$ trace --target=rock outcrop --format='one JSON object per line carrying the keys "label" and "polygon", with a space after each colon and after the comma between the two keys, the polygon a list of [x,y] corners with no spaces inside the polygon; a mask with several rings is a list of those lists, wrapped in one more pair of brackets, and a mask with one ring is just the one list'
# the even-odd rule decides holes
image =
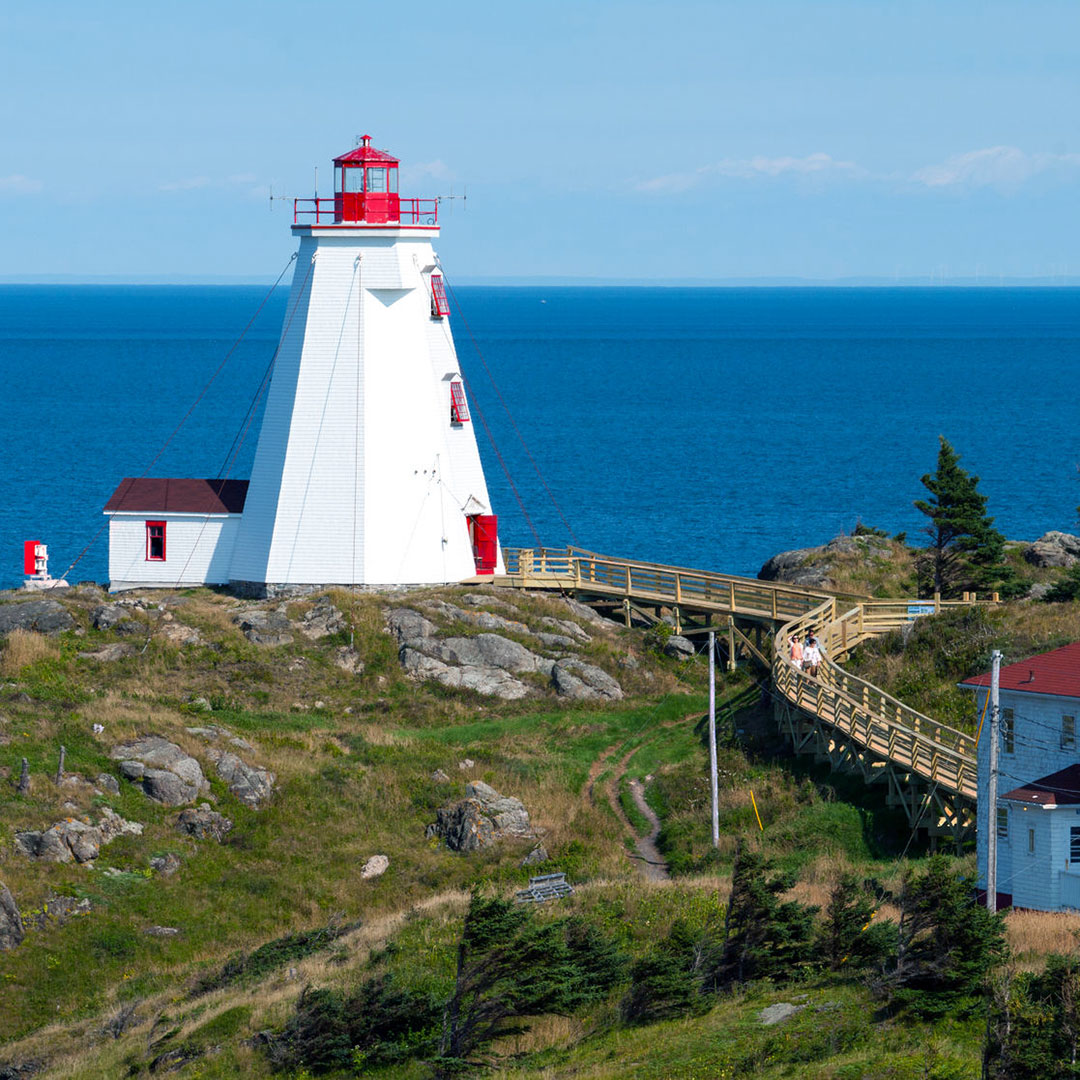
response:
{"label": "rock outcrop", "polygon": [[0,882],[0,951],[10,950],[16,947],[23,941],[25,934],[23,928],[21,915],[13,897],[6,885]]}
{"label": "rock outcrop", "polygon": [[315,604],[301,619],[299,623],[299,629],[304,636],[311,640],[316,640],[345,630],[347,626],[346,621],[341,611],[326,597],[320,597]]}
{"label": "rock outcrop", "polygon": [[247,639],[254,643],[266,646],[278,646],[293,643],[293,625],[282,608],[274,610],[267,610],[259,608],[249,608],[235,615],[233,620]]}
{"label": "rock outcrop", "polygon": [[[406,672],[417,681],[430,679],[450,687],[467,689],[506,700],[520,699],[539,690],[517,676],[537,674],[545,677],[558,695],[574,700],[595,699],[618,700],[623,694],[617,681],[595,666],[572,657],[555,659],[538,654],[519,642],[496,633],[484,632],[471,636],[440,637],[438,625],[418,612],[405,607],[387,611],[387,628],[399,641],[399,659]],[[532,631],[525,624],[486,612],[473,612],[442,602],[431,607],[432,613],[474,626],[497,628],[536,638],[547,648],[575,648],[590,636],[571,621],[548,618],[545,624],[567,632],[558,634]]]}
{"label": "rock outcrop", "polygon": [[175,744],[159,736],[144,736],[132,742],[115,746],[110,752],[112,759],[120,761],[119,770],[124,777],[138,784],[148,797],[165,805],[178,806],[191,802],[205,789],[206,782],[199,762]]}
{"label": "rock outcrop", "polygon": [[387,856],[381,854],[377,854],[370,857],[361,868],[360,875],[362,879],[371,879],[382,875],[389,868],[389,860]]}
{"label": "rock outcrop", "polygon": [[1073,535],[1058,531],[1050,531],[1024,549],[1023,555],[1026,561],[1037,567],[1058,567],[1067,568],[1073,566],[1080,558],[1080,536]]}
{"label": "rock outcrop", "polygon": [[52,635],[57,634],[74,626],[74,620],[62,604],[52,599],[36,599],[0,604],[0,636],[6,635],[17,629]]}
{"label": "rock outcrop", "polygon": [[214,765],[217,773],[238,800],[255,809],[259,809],[272,795],[276,776],[269,770],[249,765],[235,754],[212,747],[206,751],[206,756]]}
{"label": "rock outcrop", "polygon": [[531,825],[528,812],[519,799],[502,795],[485,783],[476,780],[466,785],[466,798],[455,804],[438,810],[436,822],[428,828],[428,834],[442,838],[450,850],[465,852],[489,848],[502,838],[534,838],[536,834]]}
{"label": "rock outcrop", "polygon": [[14,845],[16,852],[34,858],[61,863],[76,862],[80,863],[91,862],[97,858],[101,848],[123,834],[141,835],[144,826],[140,823],[127,821],[106,806],[97,825],[92,825],[89,819],[68,819],[56,823],[44,831],[16,832]]}
{"label": "rock outcrop", "polygon": [[824,545],[781,552],[769,559],[762,567],[757,576],[759,580],[774,581],[807,587],[829,587],[832,583],[829,573],[837,558],[855,558],[867,561],[888,556],[891,551],[891,542],[887,537],[866,534],[857,536],[839,535]]}

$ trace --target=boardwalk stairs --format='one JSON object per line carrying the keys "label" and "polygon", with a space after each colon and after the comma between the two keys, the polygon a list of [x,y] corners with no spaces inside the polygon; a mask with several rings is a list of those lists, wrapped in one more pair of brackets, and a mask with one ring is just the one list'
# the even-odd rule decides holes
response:
{"label": "boardwalk stairs", "polygon": [[[977,786],[975,738],[920,713],[866,681],[847,673],[840,664],[859,643],[941,610],[980,602],[973,593],[955,601],[903,599],[881,600],[830,593],[822,590],[631,560],[610,558],[577,548],[555,549],[505,549],[506,575],[476,580],[528,590],[557,590],[612,613],[620,612],[627,625],[667,618],[679,633],[694,635],[713,629],[724,643],[730,668],[743,656],[769,672],[776,725],[795,751],[884,787],[888,804],[903,808],[910,826],[932,838],[947,837],[959,844],[974,832]],[[822,646],[824,661],[816,678],[800,671],[787,658],[787,639],[813,628]]]}

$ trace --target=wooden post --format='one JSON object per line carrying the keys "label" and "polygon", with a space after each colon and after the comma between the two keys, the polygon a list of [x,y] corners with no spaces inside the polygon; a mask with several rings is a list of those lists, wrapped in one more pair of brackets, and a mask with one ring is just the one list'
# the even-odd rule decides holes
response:
{"label": "wooden post", "polygon": [[18,794],[25,795],[29,793],[29,787],[30,781],[28,763],[27,759],[24,757],[21,762],[21,767],[20,776],[16,790]]}
{"label": "wooden post", "polygon": [[729,671],[736,671],[736,665],[735,638],[734,627],[734,620],[733,616],[729,616],[728,623],[729,651],[729,657],[727,666]]}
{"label": "wooden post", "polygon": [[735,584],[732,580],[729,584],[729,606],[731,611],[734,612],[735,608]]}
{"label": "wooden post", "polygon": [[631,595],[632,588],[631,573],[631,569],[629,564],[626,564],[624,570],[624,589],[628,597]]}
{"label": "wooden post", "polygon": [[719,822],[716,732],[715,697],[715,634],[710,631],[708,635],[709,663],[709,727],[710,773],[712,827],[712,840],[714,848],[719,848]]}
{"label": "wooden post", "polygon": [[64,776],[64,769],[66,754],[66,748],[62,744],[60,747],[59,759],[55,782],[58,786],[63,782]]}
{"label": "wooden post", "polygon": [[674,629],[676,634],[682,634],[680,609],[677,605],[673,608],[674,624]]}
{"label": "wooden post", "polygon": [[674,585],[675,599],[677,604],[681,603],[682,599],[681,576],[677,571],[674,576]]}
{"label": "wooden post", "polygon": [[623,601],[625,621],[625,625],[627,629],[631,629],[631,603],[628,597]]}
{"label": "wooden post", "polygon": [[934,613],[936,614],[940,612],[941,601],[941,597],[940,592],[935,591],[934,596]]}

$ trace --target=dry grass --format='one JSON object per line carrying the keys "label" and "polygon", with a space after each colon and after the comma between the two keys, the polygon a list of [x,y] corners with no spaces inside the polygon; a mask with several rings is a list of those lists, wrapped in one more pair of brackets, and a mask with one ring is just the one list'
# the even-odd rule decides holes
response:
{"label": "dry grass", "polygon": [[1012,909],[1007,912],[1005,917],[1007,940],[1013,955],[1022,960],[1039,958],[1035,967],[1041,967],[1042,958],[1051,953],[1067,954],[1076,952],[1080,933],[1080,915]]}
{"label": "dry grass", "polygon": [[59,645],[54,640],[41,634],[17,628],[11,631],[7,636],[0,654],[0,674],[9,677],[16,677],[26,667],[40,660],[56,658],[60,655]]}

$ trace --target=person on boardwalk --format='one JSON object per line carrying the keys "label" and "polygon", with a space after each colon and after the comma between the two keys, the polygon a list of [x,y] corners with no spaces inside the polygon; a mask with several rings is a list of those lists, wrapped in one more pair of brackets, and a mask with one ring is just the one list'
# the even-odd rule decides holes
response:
{"label": "person on boardwalk", "polygon": [[789,639],[790,653],[790,662],[801,671],[803,664],[803,646],[798,634],[792,634]]}
{"label": "person on boardwalk", "polygon": [[811,676],[817,677],[822,656],[818,640],[811,629],[807,634],[806,641],[803,646],[803,671]]}

